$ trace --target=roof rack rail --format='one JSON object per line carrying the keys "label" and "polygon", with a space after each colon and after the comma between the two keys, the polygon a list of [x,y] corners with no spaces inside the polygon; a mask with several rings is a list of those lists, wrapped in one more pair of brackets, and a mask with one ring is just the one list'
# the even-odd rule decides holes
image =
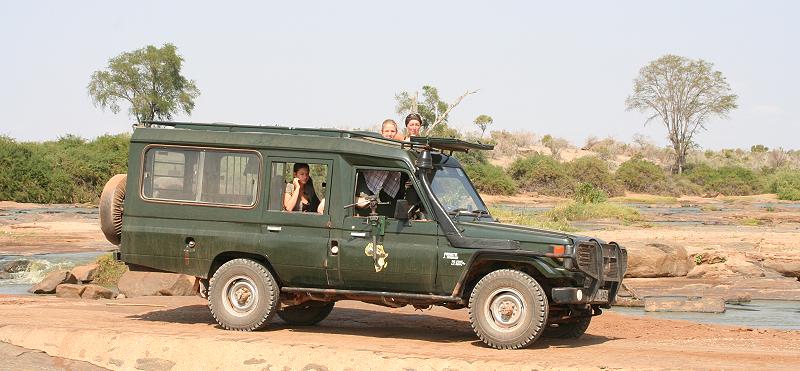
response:
{"label": "roof rack rail", "polygon": [[283,126],[247,125],[224,123],[204,123],[146,120],[141,123],[152,125],[172,127],[178,129],[236,132],[250,132],[284,134],[293,134],[348,138],[361,138],[382,143],[400,145],[401,148],[416,149],[434,149],[442,151],[451,151],[468,152],[472,150],[492,150],[494,145],[467,142],[459,139],[431,137],[411,137],[409,141],[404,141],[386,138],[375,132],[365,131],[353,131],[337,129],[325,129],[290,127]]}

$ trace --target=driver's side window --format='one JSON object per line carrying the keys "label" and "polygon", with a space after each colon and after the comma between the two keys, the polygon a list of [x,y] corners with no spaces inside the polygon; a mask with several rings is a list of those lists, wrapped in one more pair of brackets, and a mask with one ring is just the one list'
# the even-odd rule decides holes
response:
{"label": "driver's side window", "polygon": [[[377,202],[376,209],[377,214],[391,218],[395,217],[398,201],[403,200],[407,201],[406,205],[417,205],[413,212],[422,214],[420,200],[407,172],[379,169],[360,169],[356,171],[355,188],[352,201],[356,204],[353,208],[355,216],[368,216],[371,211],[369,203],[373,199]],[[423,217],[411,215],[411,219],[420,219]]]}

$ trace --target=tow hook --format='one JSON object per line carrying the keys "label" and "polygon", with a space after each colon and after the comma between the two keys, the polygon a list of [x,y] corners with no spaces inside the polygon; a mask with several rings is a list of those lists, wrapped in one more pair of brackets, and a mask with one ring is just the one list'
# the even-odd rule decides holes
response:
{"label": "tow hook", "polygon": [[592,316],[598,316],[602,314],[602,311],[599,305],[591,305],[592,311]]}

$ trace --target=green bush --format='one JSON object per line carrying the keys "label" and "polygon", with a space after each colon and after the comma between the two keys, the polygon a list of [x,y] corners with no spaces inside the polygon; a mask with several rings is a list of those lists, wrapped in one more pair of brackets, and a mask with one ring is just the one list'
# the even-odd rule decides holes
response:
{"label": "green bush", "polygon": [[609,169],[608,163],[598,157],[590,156],[586,156],[574,160],[567,164],[567,170],[570,176],[580,183],[587,183],[604,191],[607,195],[614,196],[620,196],[624,194],[624,188],[615,178]]}
{"label": "green bush", "polygon": [[93,283],[105,286],[111,286],[116,285],[121,277],[128,269],[125,263],[115,260],[112,255],[106,254],[98,257],[95,262],[98,266]]}
{"label": "green bush", "polygon": [[478,191],[489,194],[512,195],[518,191],[515,183],[504,171],[501,167],[485,163],[473,164],[465,165],[464,168],[470,179]]}
{"label": "green bush", "polygon": [[726,166],[715,169],[705,164],[700,164],[687,171],[686,176],[691,182],[701,186],[705,192],[710,192],[733,196],[740,195],[750,195],[756,193],[761,189],[760,182],[753,171],[739,166]]}
{"label": "green bush", "polygon": [[556,196],[567,196],[572,194],[576,182],[568,175],[566,166],[548,156],[536,154],[524,158],[520,158],[514,161],[510,166],[508,170],[509,175],[516,181],[520,188],[529,191],[535,191],[541,194]]}
{"label": "green bush", "polygon": [[608,196],[605,191],[596,187],[589,183],[580,182],[576,188],[573,198],[576,202],[584,204],[591,203],[598,203],[603,202],[607,200]]}
{"label": "green bush", "polygon": [[794,170],[782,170],[770,175],[767,179],[767,185],[766,190],[771,193],[776,193],[781,200],[787,200],[796,201],[800,200],[800,171]]}
{"label": "green bush", "polygon": [[20,202],[49,203],[71,203],[96,202],[105,183],[114,174],[127,172],[127,163],[129,134],[101,136],[90,142],[73,135],[68,135],[56,141],[37,143],[18,143],[8,137],[0,137],[0,200],[10,200]]}
{"label": "green bush", "polygon": [[616,179],[623,184],[626,189],[632,192],[658,194],[664,193],[668,189],[666,173],[658,166],[654,163],[635,156],[629,160],[622,163],[616,172]]}

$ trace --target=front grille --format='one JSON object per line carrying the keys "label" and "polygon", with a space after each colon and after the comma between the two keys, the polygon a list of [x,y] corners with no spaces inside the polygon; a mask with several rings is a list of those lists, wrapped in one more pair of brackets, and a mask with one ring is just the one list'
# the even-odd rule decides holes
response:
{"label": "front grille", "polygon": [[[599,274],[602,270],[603,281],[619,281],[627,266],[627,256],[625,250],[614,244],[606,244],[600,245],[592,243],[579,244],[576,250],[576,260],[579,269],[594,278],[599,278]],[[601,253],[597,252],[599,248]]]}

